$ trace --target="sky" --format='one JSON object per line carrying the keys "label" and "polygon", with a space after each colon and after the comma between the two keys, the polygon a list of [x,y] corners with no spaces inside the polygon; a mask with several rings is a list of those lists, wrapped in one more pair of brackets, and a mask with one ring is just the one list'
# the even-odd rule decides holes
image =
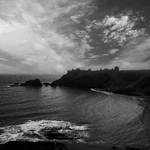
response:
{"label": "sky", "polygon": [[73,68],[90,69],[111,68],[118,65],[122,69],[150,69],[150,0],[0,0],[0,73],[23,74],[62,74]]}

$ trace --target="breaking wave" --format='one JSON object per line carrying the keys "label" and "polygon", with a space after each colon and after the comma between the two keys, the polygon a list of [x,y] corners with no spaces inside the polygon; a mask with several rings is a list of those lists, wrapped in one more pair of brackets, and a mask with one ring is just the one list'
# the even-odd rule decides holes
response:
{"label": "breaking wave", "polygon": [[73,124],[69,122],[61,121],[42,120],[40,121],[29,121],[23,124],[10,126],[2,127],[0,129],[0,144],[3,144],[12,141],[27,141],[31,142],[46,141],[58,141],[63,140],[68,141],[85,142],[88,137],[88,129],[86,125],[80,126]]}
{"label": "breaking wave", "polygon": [[93,92],[99,93],[107,95],[112,95],[114,93],[110,92],[104,91],[97,89],[90,88],[92,89],[89,89]]}

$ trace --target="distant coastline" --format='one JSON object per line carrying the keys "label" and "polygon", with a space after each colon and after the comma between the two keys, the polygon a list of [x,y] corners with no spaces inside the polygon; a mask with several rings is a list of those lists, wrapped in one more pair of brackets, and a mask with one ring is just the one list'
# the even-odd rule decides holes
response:
{"label": "distant coastline", "polygon": [[97,89],[104,91],[110,92],[127,95],[138,96],[150,96],[150,70],[119,70],[119,67],[115,67],[115,68],[110,70],[108,69],[94,71],[90,70],[83,70],[77,69],[68,71],[68,72],[59,79],[51,83],[51,86],[55,87],[58,86],[62,86],[78,88]]}

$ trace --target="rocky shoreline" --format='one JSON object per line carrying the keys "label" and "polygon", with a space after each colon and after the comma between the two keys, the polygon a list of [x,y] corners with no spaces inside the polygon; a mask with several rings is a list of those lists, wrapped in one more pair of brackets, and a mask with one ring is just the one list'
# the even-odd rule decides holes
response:
{"label": "rocky shoreline", "polygon": [[32,79],[34,80],[29,80],[22,83],[19,83],[17,82],[10,85],[8,86],[13,87],[21,86],[24,87],[39,87],[39,88],[43,86],[44,84],[44,86],[48,86],[52,85],[48,82],[46,82],[42,83],[40,79]]}
{"label": "rocky shoreline", "polygon": [[5,144],[0,144],[0,149],[3,150],[13,150],[11,149],[18,150],[67,150],[66,146],[64,144],[55,142],[33,142],[17,141],[12,141],[14,142],[9,142]]}
{"label": "rocky shoreline", "polygon": [[47,82],[42,83],[39,79],[29,80],[25,82],[21,83],[14,83],[10,85],[10,87],[14,87],[18,86],[27,87],[41,88],[43,86],[49,86],[53,87],[62,86],[67,87],[84,89],[88,89],[88,90],[92,88],[94,89],[98,89],[102,91],[113,92],[113,93],[127,95],[132,96],[136,96],[149,97],[150,95],[150,71],[148,70],[140,71],[124,71],[104,70],[98,71],[80,70],[76,69],[78,70],[73,70],[68,72],[59,79],[52,82],[53,83]]}
{"label": "rocky shoreline", "polygon": [[59,86],[63,86],[77,88],[85,88],[89,89],[93,88],[101,90],[115,93],[120,94],[134,96],[140,96],[145,97],[150,96],[150,72],[149,70],[139,71],[123,71],[103,70],[97,71],[85,70],[81,70],[77,69],[68,72],[59,79],[51,83],[51,86],[55,87]]}

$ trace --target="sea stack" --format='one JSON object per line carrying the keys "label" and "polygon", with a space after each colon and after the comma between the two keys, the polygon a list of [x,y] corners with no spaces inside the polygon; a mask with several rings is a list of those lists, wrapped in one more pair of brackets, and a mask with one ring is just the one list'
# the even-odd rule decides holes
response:
{"label": "sea stack", "polygon": [[42,83],[41,82],[39,79],[35,79],[33,80],[29,80],[25,82],[20,84],[20,86],[31,87],[42,87]]}

